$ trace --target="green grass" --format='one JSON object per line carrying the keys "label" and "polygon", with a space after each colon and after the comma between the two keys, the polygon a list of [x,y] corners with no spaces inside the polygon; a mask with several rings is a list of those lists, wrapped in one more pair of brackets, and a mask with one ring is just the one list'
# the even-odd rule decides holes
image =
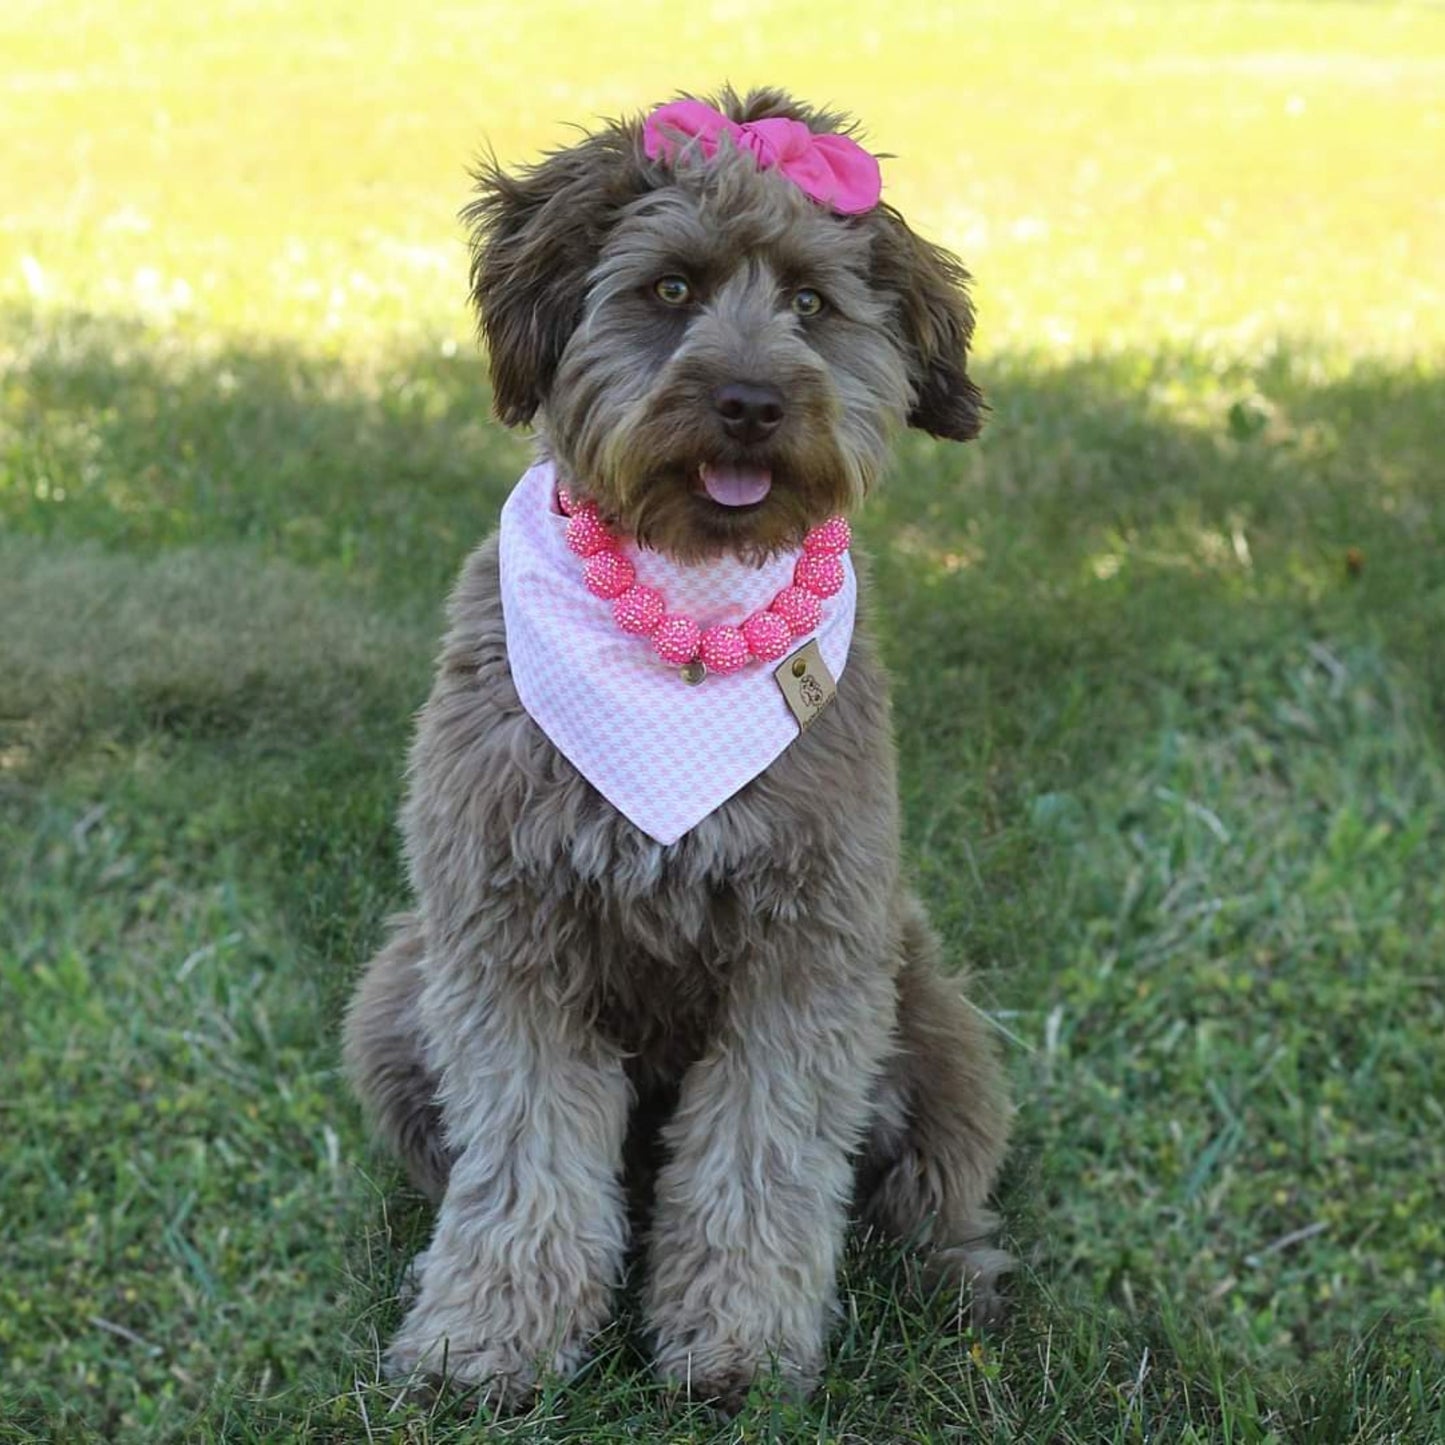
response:
{"label": "green grass", "polygon": [[[1326,4],[959,7],[928,20],[784,5],[765,23],[644,5],[619,24],[588,11],[104,4],[65,10],[21,3],[0,28],[0,1018],[0,1441],[552,1440],[1439,1441],[1445,1429],[1445,474],[1442,470],[1445,14],[1435,7]],[[530,1415],[478,1428],[459,1410],[398,1411],[375,1375],[401,1269],[427,1232],[426,1212],[368,1145],[337,1069],[337,1018],[351,978],[405,891],[392,824],[411,713],[424,696],[445,587],[517,476],[527,448],[488,423],[454,220],[466,160],[486,133],[506,159],[564,137],[563,124],[729,75],[843,100],[867,117],[898,203],[973,263],[983,319],[976,370],[995,406],[985,439],[967,450],[910,440],[863,522],[895,684],[909,861],[954,954],[971,962],[1008,1050],[1020,1115],[1002,1202],[1020,1268],[1011,1323],[981,1343],[910,1289],[910,1264],[857,1240],[825,1387],[808,1407],[759,1401],[731,1426],[658,1396],[629,1302],[582,1381],[550,1391]]]}

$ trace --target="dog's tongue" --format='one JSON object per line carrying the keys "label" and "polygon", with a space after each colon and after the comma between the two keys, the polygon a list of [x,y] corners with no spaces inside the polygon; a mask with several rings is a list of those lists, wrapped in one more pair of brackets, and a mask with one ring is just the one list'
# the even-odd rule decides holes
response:
{"label": "dog's tongue", "polygon": [[765,498],[771,487],[771,471],[766,468],[704,464],[701,469],[702,481],[709,497],[718,504],[730,507],[740,507],[754,504]]}

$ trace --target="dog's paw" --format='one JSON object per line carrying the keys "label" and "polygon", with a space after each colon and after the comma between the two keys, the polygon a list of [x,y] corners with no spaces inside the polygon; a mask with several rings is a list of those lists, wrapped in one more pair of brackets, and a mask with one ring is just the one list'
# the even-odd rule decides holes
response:
{"label": "dog's paw", "polygon": [[425,1333],[405,1329],[393,1341],[384,1358],[383,1369],[386,1378],[402,1386],[408,1397],[427,1405],[445,1393],[474,1393],[477,1408],[512,1410],[525,1408],[535,1394],[539,1380],[539,1361],[518,1348],[463,1339],[427,1337]]}
{"label": "dog's paw", "polygon": [[975,1329],[988,1329],[1001,1325],[1007,1313],[1007,1302],[999,1287],[1002,1276],[1013,1269],[1015,1261],[1007,1252],[983,1242],[975,1242],[967,1245],[935,1248],[924,1260],[924,1280],[929,1289],[955,1291],[967,1303],[969,1322]]}
{"label": "dog's paw", "polygon": [[701,1349],[660,1349],[655,1362],[656,1372],[678,1395],[705,1404],[730,1417],[741,1411],[754,1391],[771,1397],[804,1401],[818,1382],[819,1368],[817,1363],[800,1364],[772,1353],[752,1351],[738,1346],[714,1346]]}

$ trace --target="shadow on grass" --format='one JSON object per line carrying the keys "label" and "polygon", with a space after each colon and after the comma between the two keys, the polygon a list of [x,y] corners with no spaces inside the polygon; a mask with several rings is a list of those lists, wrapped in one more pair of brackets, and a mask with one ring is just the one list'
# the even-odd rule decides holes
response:
{"label": "shadow on grass", "polygon": [[11,311],[0,312],[0,348],[8,360],[0,400],[0,518],[18,531],[146,551],[230,542],[252,545],[262,554],[344,574],[387,603],[443,596],[460,557],[487,528],[525,460],[526,448],[489,423],[480,365],[473,355],[416,354],[364,369],[274,345],[245,346],[153,333],[141,320]]}
{"label": "shadow on grass", "polygon": [[[1185,349],[1047,364],[1027,356],[985,356],[977,366],[994,408],[982,442],[957,448],[910,436],[858,529],[875,565],[875,619],[893,670],[907,837],[927,898],[951,939],[971,958],[1016,969],[1048,930],[1047,903],[1030,891],[1036,833],[1018,825],[1036,799],[1064,795],[1154,734],[1166,690],[1207,718],[1259,658],[1313,636],[1380,640],[1413,675],[1426,714],[1445,717],[1445,490],[1436,449],[1445,375],[1422,365],[1348,362],[1299,342],[1236,361]],[[270,739],[249,814],[266,834],[274,885],[322,955],[334,955],[352,869],[335,867],[336,809],[369,791],[368,816],[385,814],[394,799],[408,717],[419,701],[441,601],[463,556],[488,530],[527,456],[526,443],[490,423],[481,360],[435,349],[355,364],[280,347],[153,331],[140,319],[12,308],[0,313],[0,520],[19,536],[152,558],[186,547],[193,586],[204,589],[209,555],[224,609],[247,614],[255,591],[294,592],[296,574],[264,571],[284,563],[313,571],[332,592],[323,626],[298,603],[292,638],[280,613],[245,640],[259,672],[271,651],[289,658],[271,686],[228,687],[215,655],[236,642],[223,623],[171,661],[91,719],[102,732],[125,707],[135,725],[235,748],[249,736]],[[56,667],[34,693],[32,713],[78,687]],[[83,564],[40,605],[86,596]],[[327,734],[341,676],[354,727]],[[156,584],[154,609],[189,605]],[[44,651],[66,652],[52,624]],[[273,757],[290,732],[292,756]]]}
{"label": "shadow on grass", "polygon": [[[403,885],[392,828],[409,717],[422,695],[440,601],[463,555],[490,527],[527,451],[488,422],[481,364],[473,357],[418,353],[361,364],[148,330],[140,321],[12,310],[0,318],[0,519],[8,532],[0,672],[8,681],[0,750],[26,743],[23,788],[109,788],[183,825],[182,854],[229,846],[335,1008]],[[1073,944],[1042,866],[1064,813],[1102,775],[1151,745],[1181,708],[1205,738],[1276,684],[1285,663],[1313,640],[1383,648],[1411,683],[1411,701],[1437,737],[1445,707],[1445,488],[1434,452],[1445,378],[1417,367],[1342,363],[1301,343],[1236,363],[1188,350],[1047,365],[1028,357],[992,357],[979,369],[996,409],[980,445],[954,449],[911,437],[859,528],[874,561],[875,617],[894,672],[906,830],[913,866],[951,946],[984,969],[986,988],[1004,1002],[1047,996],[1056,952]],[[942,1386],[961,1414],[988,1418],[1039,1388],[1037,1362],[1019,1358],[1061,1316],[1055,1302],[1026,1285],[1023,1324],[996,1370],[960,1379],[959,1340],[911,1341],[879,1364],[876,1341],[906,1336],[919,1317],[897,1318],[889,1284],[842,1351],[838,1387],[868,1419],[874,1394],[932,1399]],[[1087,1402],[1102,1429],[1146,1407],[1178,1419],[1180,1390],[1240,1402],[1226,1363],[1197,1342],[1174,1349],[1167,1314],[1062,1340],[1068,1385],[1052,1428],[1071,1439]],[[1041,1147],[1061,1177],[1090,1177],[1041,1124],[1027,1122],[1004,1202],[1022,1240],[1044,1234]],[[372,1247],[355,1284],[385,1335],[397,1259]],[[1319,1418],[1360,1410],[1343,1385],[1317,1401]],[[1197,1004],[1187,996],[1160,1005],[1158,1037]],[[1130,1394],[1141,1340],[1153,1350],[1154,1372]],[[582,1439],[596,1394],[566,1405]],[[636,1374],[635,1348],[616,1353],[618,1382]],[[115,765],[140,752],[161,757],[161,769]],[[399,1234],[420,1239],[419,1216],[405,1205]],[[1128,1247],[1102,1266],[1128,1283]],[[1082,1121],[1050,1099],[1072,1140]]]}
{"label": "shadow on grass", "polygon": [[[1043,366],[1026,357],[988,357],[980,364],[995,407],[983,441],[961,449],[912,438],[862,524],[863,541],[878,558],[881,626],[899,672],[902,702],[958,716],[950,682],[957,669],[981,668],[1013,729],[1000,742],[1034,741],[1072,701],[1055,684],[1081,662],[1104,674],[1143,677],[1174,640],[1253,638],[1261,609],[1371,617],[1411,648],[1413,618],[1429,633],[1445,576],[1445,492],[1435,445],[1445,404],[1445,373],[1367,362],[1349,368],[1300,344],[1234,364],[1187,350]],[[145,551],[230,542],[351,579],[382,608],[412,603],[432,611],[465,552],[487,531],[526,458],[526,443],[493,425],[478,358],[424,351],[357,366],[279,346],[251,346],[151,332],[141,320],[10,309],[0,314],[5,379],[0,399],[0,519],[19,532]],[[1436,648],[1419,653],[1440,696]]]}

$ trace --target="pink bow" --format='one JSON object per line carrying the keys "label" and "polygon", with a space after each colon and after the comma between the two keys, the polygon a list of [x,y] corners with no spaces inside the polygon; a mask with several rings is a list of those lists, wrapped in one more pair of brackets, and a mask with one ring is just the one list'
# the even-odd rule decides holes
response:
{"label": "pink bow", "polygon": [[665,104],[648,115],[643,128],[645,155],[670,161],[687,141],[695,139],[702,156],[712,159],[722,136],[727,135],[735,148],[752,152],[760,169],[778,169],[811,199],[845,216],[867,212],[880,202],[881,178],[877,159],[846,135],[812,133],[804,123],[778,117],[743,123],[734,122],[700,101],[688,99]]}

